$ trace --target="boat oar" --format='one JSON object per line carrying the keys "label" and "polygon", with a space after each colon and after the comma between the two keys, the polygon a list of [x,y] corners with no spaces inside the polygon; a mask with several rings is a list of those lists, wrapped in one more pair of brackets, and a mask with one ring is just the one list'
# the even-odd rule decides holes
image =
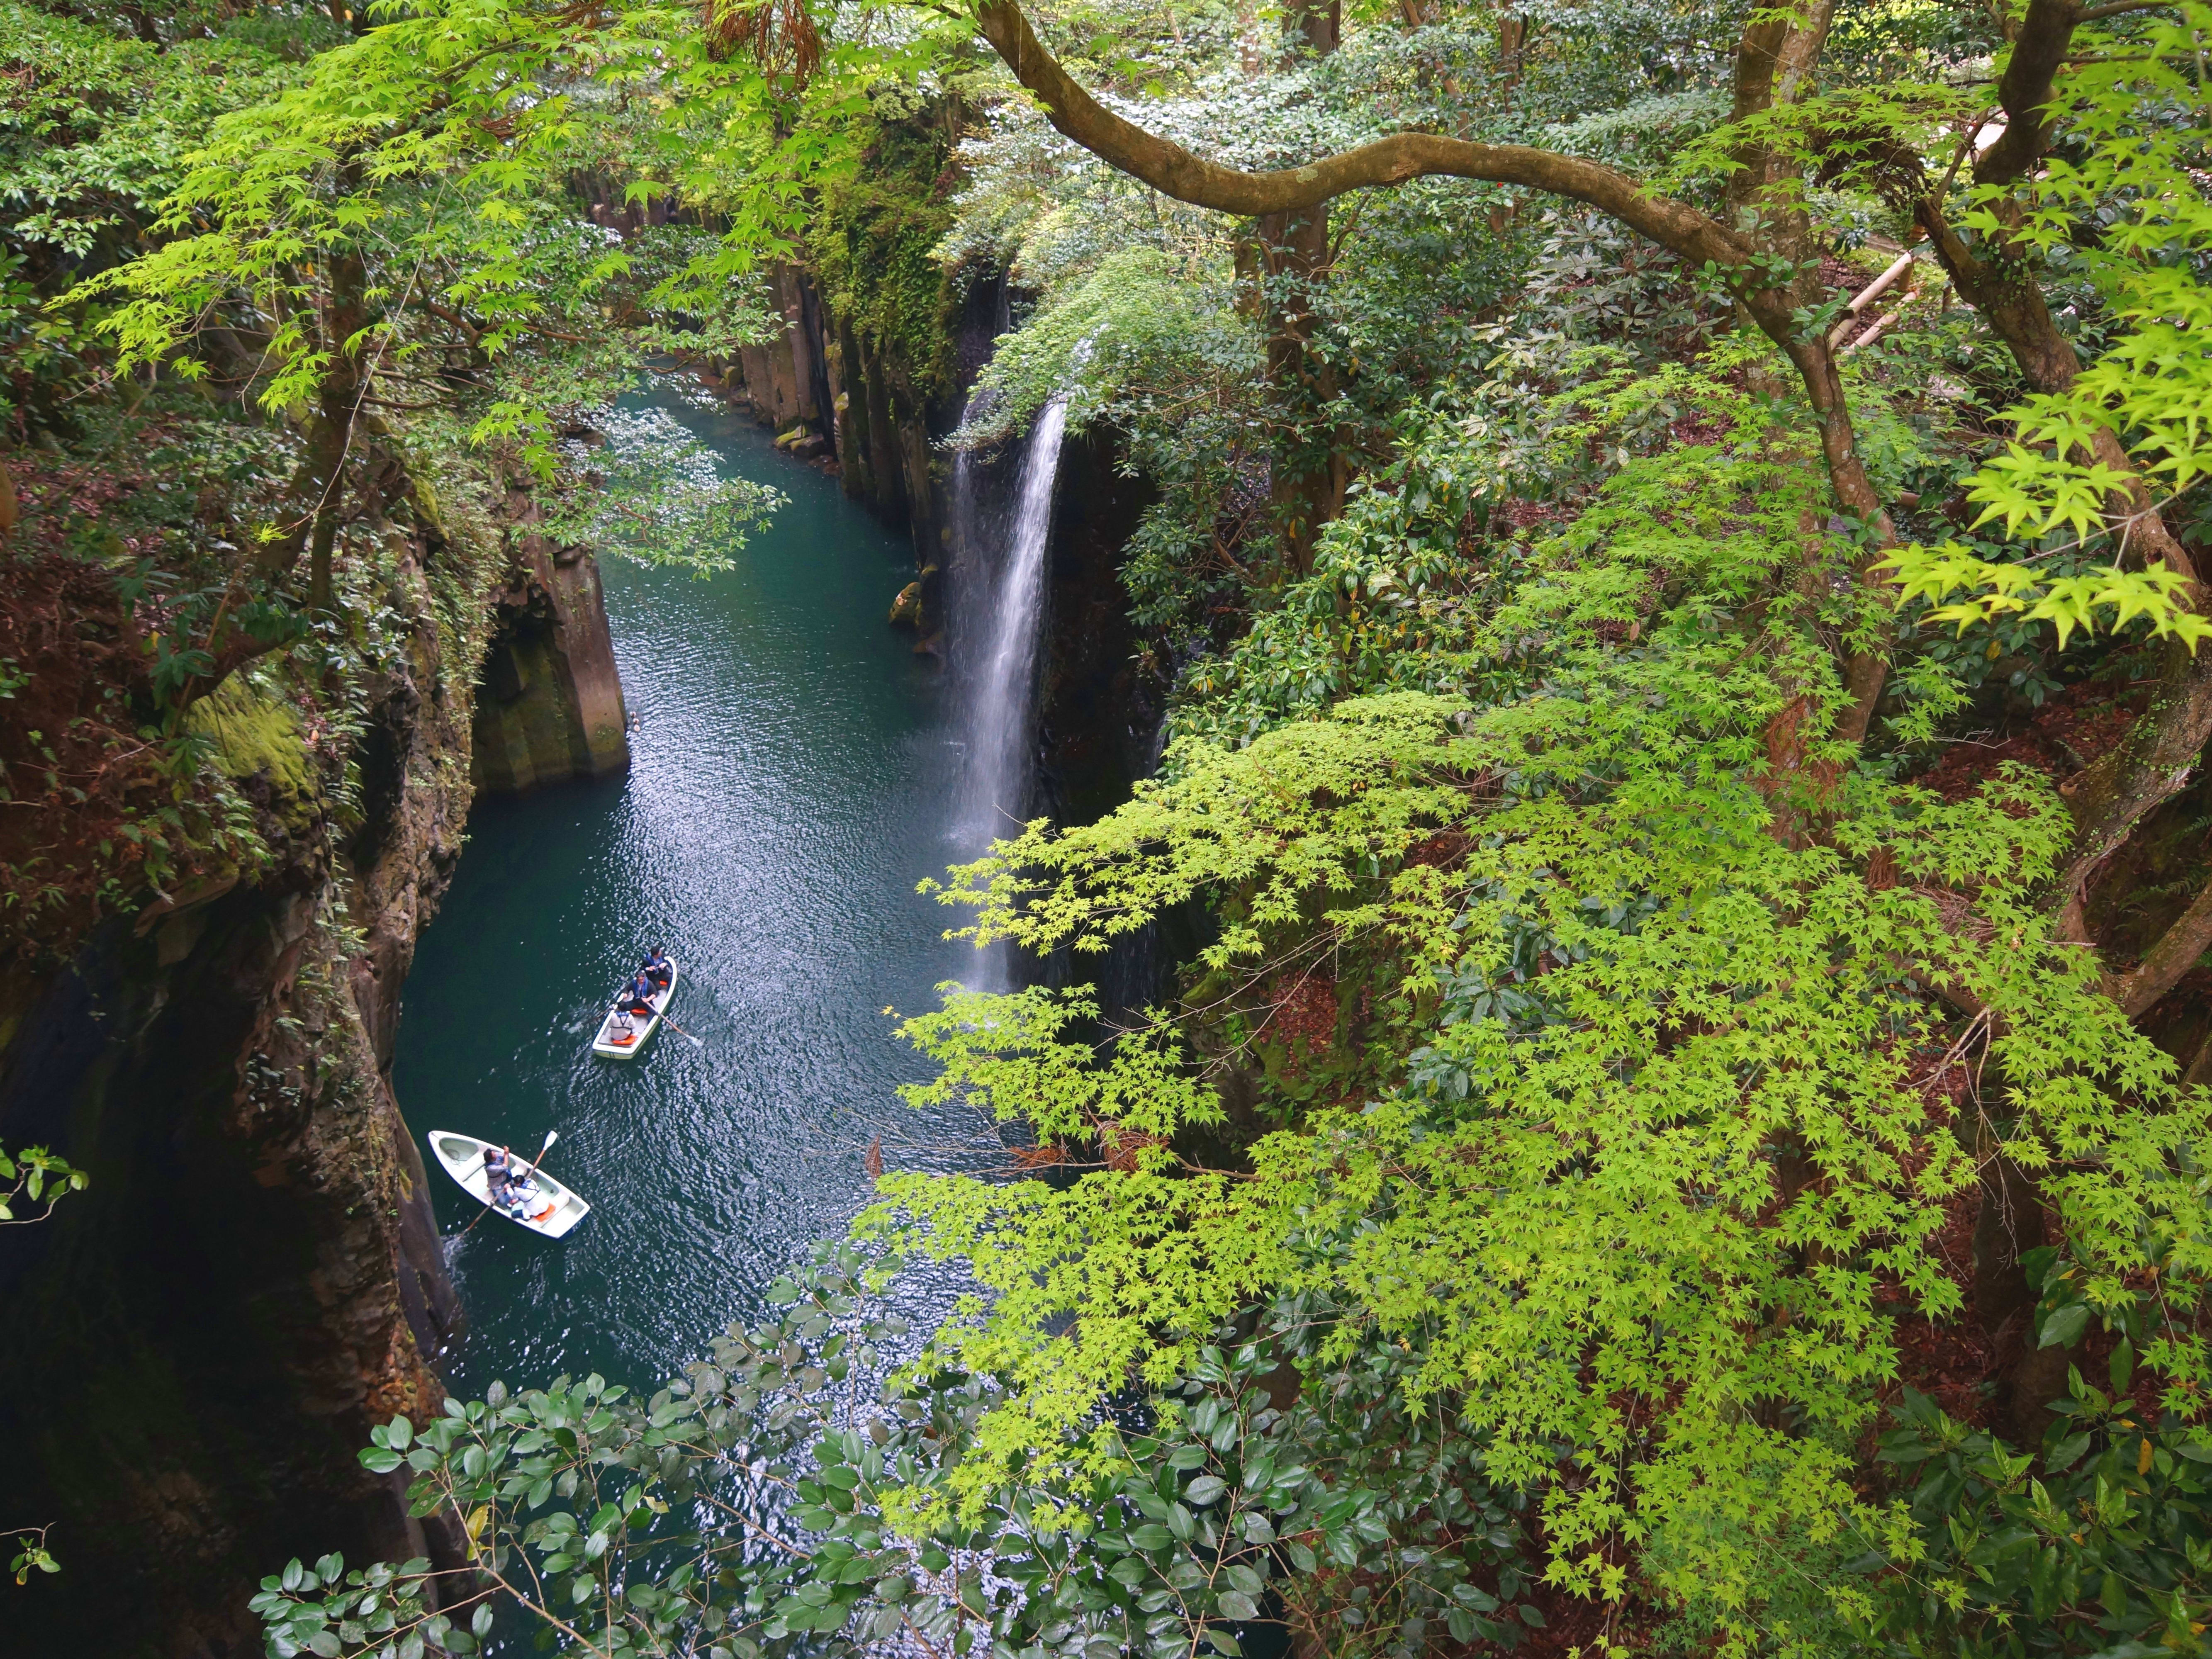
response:
{"label": "boat oar", "polygon": [[[536,1157],[529,1162],[527,1166],[532,1174],[537,1172],[544,1158],[558,1139],[558,1130],[550,1130]],[[459,1237],[465,1237],[496,1206],[489,1199],[489,1180],[487,1176],[487,1196],[483,1212],[465,1227]]]}
{"label": "boat oar", "polygon": [[684,1030],[664,1014],[660,1017],[662,1022],[696,1047],[702,1050],[704,1047],[703,1042]]}

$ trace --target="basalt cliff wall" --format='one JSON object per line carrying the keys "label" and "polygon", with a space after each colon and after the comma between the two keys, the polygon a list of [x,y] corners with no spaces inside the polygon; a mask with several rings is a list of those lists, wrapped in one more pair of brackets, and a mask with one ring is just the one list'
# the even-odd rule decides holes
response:
{"label": "basalt cliff wall", "polygon": [[459,1558],[457,1538],[409,1518],[398,1481],[363,1472],[356,1457],[371,1425],[401,1412],[420,1421],[443,1401],[435,1358],[459,1322],[424,1168],[390,1079],[402,990],[421,930],[434,913],[460,852],[472,793],[622,763],[622,707],[591,558],[550,548],[520,515],[488,512],[475,523],[392,525],[372,551],[388,635],[374,671],[347,687],[344,720],[325,723],[269,679],[240,675],[194,710],[194,722],[252,815],[266,860],[210,875],[99,926],[69,962],[0,968],[0,1145],[47,1144],[90,1174],[90,1183],[35,1225],[1,1228],[0,1525],[46,1524],[65,1577],[15,1591],[0,1626],[8,1653],[240,1659],[262,1649],[246,1602],[259,1578],[294,1554]]}
{"label": "basalt cliff wall", "polygon": [[[1019,472],[1018,441],[971,462],[971,487],[981,500],[963,514],[954,494],[954,462],[945,441],[959,425],[971,391],[1024,301],[1004,270],[941,272],[934,298],[934,348],[919,355],[894,331],[873,332],[826,298],[804,267],[779,265],[766,281],[782,327],[738,360],[706,365],[702,381],[778,433],[781,447],[836,472],[845,491],[913,538],[915,581],[892,602],[891,620],[914,630],[916,651],[940,657],[958,674],[965,647],[982,636],[994,562],[1003,555],[1004,505]],[[1147,482],[1123,476],[1115,433],[1098,428],[1067,442],[1062,452],[1051,535],[1048,603],[1037,678],[1036,799],[1030,806],[1066,823],[1090,821],[1118,805],[1155,764],[1166,688],[1139,667],[1143,655],[1120,574],[1127,544],[1154,494]]]}
{"label": "basalt cliff wall", "polygon": [[596,560],[586,549],[561,544],[528,528],[536,518],[526,498],[514,503],[514,551],[507,580],[494,599],[494,626],[477,696],[471,744],[472,774],[479,787],[502,794],[567,778],[609,776],[626,769],[629,760],[626,714]]}
{"label": "basalt cliff wall", "polygon": [[726,399],[777,430],[779,445],[795,457],[835,471],[844,493],[912,538],[916,584],[904,599],[899,621],[915,630],[918,651],[945,656],[957,562],[967,552],[959,544],[945,440],[957,427],[968,391],[1007,323],[1008,285],[1002,273],[946,281],[938,300],[941,347],[921,362],[896,337],[879,337],[823,297],[811,273],[787,264],[772,270],[767,283],[784,324],[770,338],[732,360],[705,365],[701,379]]}

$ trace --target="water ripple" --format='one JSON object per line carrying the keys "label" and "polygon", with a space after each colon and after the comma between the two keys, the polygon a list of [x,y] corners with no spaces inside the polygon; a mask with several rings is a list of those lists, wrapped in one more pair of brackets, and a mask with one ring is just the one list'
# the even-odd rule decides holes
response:
{"label": "water ripple", "polygon": [[[946,860],[959,755],[939,676],[883,623],[889,599],[911,577],[912,553],[820,476],[783,460],[756,429],[671,405],[717,442],[727,465],[784,489],[792,501],[726,574],[708,580],[606,562],[608,603],[626,694],[641,721],[627,777],[478,804],[451,895],[423,939],[406,992],[394,1077],[404,1110],[418,1132],[447,1127],[535,1149],[550,1127],[562,1133],[549,1163],[596,1206],[587,1222],[559,1244],[492,1223],[451,1249],[470,1327],[445,1367],[458,1392],[596,1370],[649,1387],[731,1320],[757,1316],[763,1288],[816,1237],[840,1230],[868,1194],[863,1158],[877,1132],[936,1168],[990,1160],[996,1144],[966,1120],[914,1124],[893,1090],[922,1071],[881,1011],[929,1006],[934,982],[972,969],[973,954],[939,939],[946,915],[912,890]],[[595,1061],[586,1050],[601,1006],[641,945],[660,940],[684,966],[672,1015],[705,1044],[703,1053],[664,1031],[635,1062]],[[434,1199],[449,1235],[471,1213],[433,1162]]]}

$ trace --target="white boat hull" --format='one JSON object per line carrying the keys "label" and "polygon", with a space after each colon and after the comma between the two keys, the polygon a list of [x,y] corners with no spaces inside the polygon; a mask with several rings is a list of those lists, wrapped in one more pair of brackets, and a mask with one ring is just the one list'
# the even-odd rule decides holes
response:
{"label": "white boat hull", "polygon": [[594,1054],[612,1059],[631,1059],[642,1050],[659,1024],[681,975],[677,963],[670,959],[671,975],[668,985],[647,1000],[653,1012],[650,1016],[625,1016],[622,1012],[628,1000],[627,995],[605,1016],[591,1048]]}
{"label": "white boat hull", "polygon": [[[590,1212],[591,1206],[559,1181],[535,1169],[518,1156],[512,1164],[517,1177],[529,1176],[538,1194],[527,1214],[518,1215],[501,1207],[498,1212],[517,1224],[548,1238],[562,1238]],[[453,1178],[478,1203],[489,1206],[488,1182],[482,1158],[488,1143],[482,1139],[454,1132],[433,1130],[428,1137],[434,1156]]]}

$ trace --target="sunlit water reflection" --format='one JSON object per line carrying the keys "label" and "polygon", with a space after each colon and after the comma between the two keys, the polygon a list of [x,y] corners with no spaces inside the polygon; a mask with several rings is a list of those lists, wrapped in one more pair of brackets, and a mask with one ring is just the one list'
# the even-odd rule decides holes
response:
{"label": "sunlit water reflection", "polygon": [[[973,953],[939,937],[950,915],[913,890],[962,849],[949,840],[959,762],[944,678],[884,621],[890,598],[912,576],[912,552],[820,475],[785,460],[750,422],[684,410],[733,471],[775,484],[792,499],[727,574],[710,579],[604,561],[609,610],[626,696],[641,720],[627,777],[478,803],[450,896],[422,940],[406,997],[395,1072],[398,1097],[418,1135],[445,1127],[508,1141],[526,1157],[552,1127],[562,1136],[547,1164],[596,1206],[578,1231],[556,1244],[494,1219],[448,1246],[469,1328],[443,1366],[454,1391],[471,1396],[495,1377],[521,1386],[593,1370],[650,1389],[732,1319],[757,1316],[766,1285],[816,1237],[838,1231],[866,1199],[871,1142],[892,1168],[992,1163],[996,1144],[969,1119],[919,1122],[893,1091],[924,1070],[883,1012],[931,1006],[937,981],[974,972]],[[644,945],[664,940],[684,971],[671,1013],[704,1048],[662,1030],[635,1061],[594,1060],[587,1043],[609,994]],[[475,1213],[426,1149],[441,1218],[450,1236]]]}

